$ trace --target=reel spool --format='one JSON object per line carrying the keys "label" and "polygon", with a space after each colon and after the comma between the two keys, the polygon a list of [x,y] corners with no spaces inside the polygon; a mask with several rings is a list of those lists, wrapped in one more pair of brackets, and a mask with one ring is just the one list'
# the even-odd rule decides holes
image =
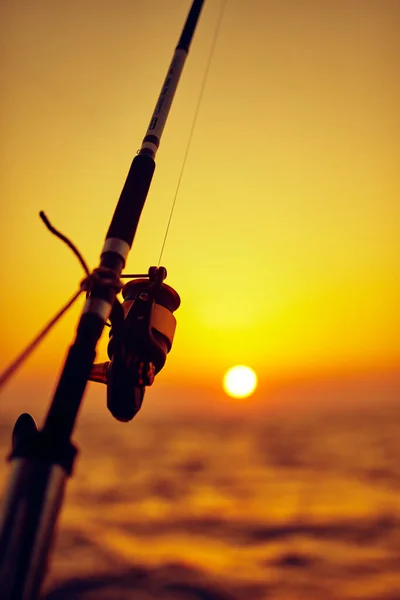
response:
{"label": "reel spool", "polygon": [[111,361],[94,365],[89,380],[107,384],[107,406],[115,418],[121,421],[130,421],[140,409],[143,400],[145,387],[152,384],[157,373],[163,368],[168,354],[171,349],[177,321],[172,313],[180,306],[180,297],[174,289],[163,282],[167,274],[165,268],[150,267],[148,277],[130,280],[122,289],[123,303],[115,303],[111,316],[111,324],[110,339],[107,351]]}

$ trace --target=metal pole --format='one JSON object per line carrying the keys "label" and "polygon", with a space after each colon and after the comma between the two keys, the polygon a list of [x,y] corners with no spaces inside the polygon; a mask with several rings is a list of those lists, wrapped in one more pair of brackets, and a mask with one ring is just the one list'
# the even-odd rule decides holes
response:
{"label": "metal pole", "polygon": [[38,597],[45,572],[49,551],[62,501],[67,478],[71,475],[76,451],[70,440],[95,356],[96,346],[110,313],[118,291],[113,283],[118,281],[130,250],[155,169],[155,157],[170,108],[204,1],[194,0],[188,16],[140,150],[133,161],[114,213],[103,247],[96,279],[79,321],[75,340],[69,350],[57,388],[42,429],[38,431],[30,415],[22,415],[16,424],[11,456],[12,470],[4,506],[0,537],[0,589],[2,600],[33,600]]}

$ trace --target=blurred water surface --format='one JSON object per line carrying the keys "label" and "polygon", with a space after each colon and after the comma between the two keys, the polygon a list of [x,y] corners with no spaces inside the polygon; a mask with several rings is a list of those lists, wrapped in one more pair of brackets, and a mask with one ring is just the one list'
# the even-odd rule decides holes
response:
{"label": "blurred water surface", "polygon": [[[262,418],[257,421],[214,419],[151,420],[141,417],[127,426],[92,416],[81,419],[76,433],[80,450],[76,471],[69,484],[45,592],[45,600],[154,600],[273,600],[338,599],[389,600],[400,599],[400,409],[375,410]],[[3,420],[0,431],[1,451],[6,453],[13,424]],[[4,482],[7,468],[3,463],[0,477]]]}

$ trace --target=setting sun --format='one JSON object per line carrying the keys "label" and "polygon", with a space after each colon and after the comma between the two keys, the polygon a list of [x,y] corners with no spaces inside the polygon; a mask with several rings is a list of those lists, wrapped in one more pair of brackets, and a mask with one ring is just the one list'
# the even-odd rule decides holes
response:
{"label": "setting sun", "polygon": [[250,396],[256,388],[257,384],[257,377],[255,372],[249,367],[242,365],[238,365],[229,369],[224,376],[223,385],[225,392],[230,396],[236,398],[244,398]]}

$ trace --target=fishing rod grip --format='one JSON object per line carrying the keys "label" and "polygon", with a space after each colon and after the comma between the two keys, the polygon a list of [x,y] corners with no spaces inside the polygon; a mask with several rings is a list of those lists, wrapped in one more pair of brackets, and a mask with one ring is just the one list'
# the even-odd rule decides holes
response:
{"label": "fishing rod grip", "polygon": [[12,437],[12,451],[8,458],[11,462],[11,471],[8,488],[3,500],[2,514],[0,528],[0,593],[2,600],[34,600],[38,599],[41,583],[47,569],[49,548],[53,539],[58,515],[63,499],[67,478],[71,474],[77,449],[68,441],[51,440],[38,430],[34,420],[28,413],[23,413],[16,421]]}
{"label": "fishing rod grip", "polygon": [[29,458],[20,458],[12,461],[9,485],[4,503],[0,537],[0,592],[2,600],[36,600],[39,596],[41,584],[47,570],[49,550],[54,537],[58,515],[62,504],[68,475],[60,465],[47,464],[41,460],[33,460]]}
{"label": "fishing rod grip", "polygon": [[106,243],[103,249],[103,253],[117,249],[117,242],[112,243],[108,240],[120,240],[126,243],[128,247],[124,249],[128,252],[133,242],[143,207],[145,203],[155,169],[155,162],[153,158],[144,154],[139,154],[133,160],[124,185],[109,228],[106,237]]}

